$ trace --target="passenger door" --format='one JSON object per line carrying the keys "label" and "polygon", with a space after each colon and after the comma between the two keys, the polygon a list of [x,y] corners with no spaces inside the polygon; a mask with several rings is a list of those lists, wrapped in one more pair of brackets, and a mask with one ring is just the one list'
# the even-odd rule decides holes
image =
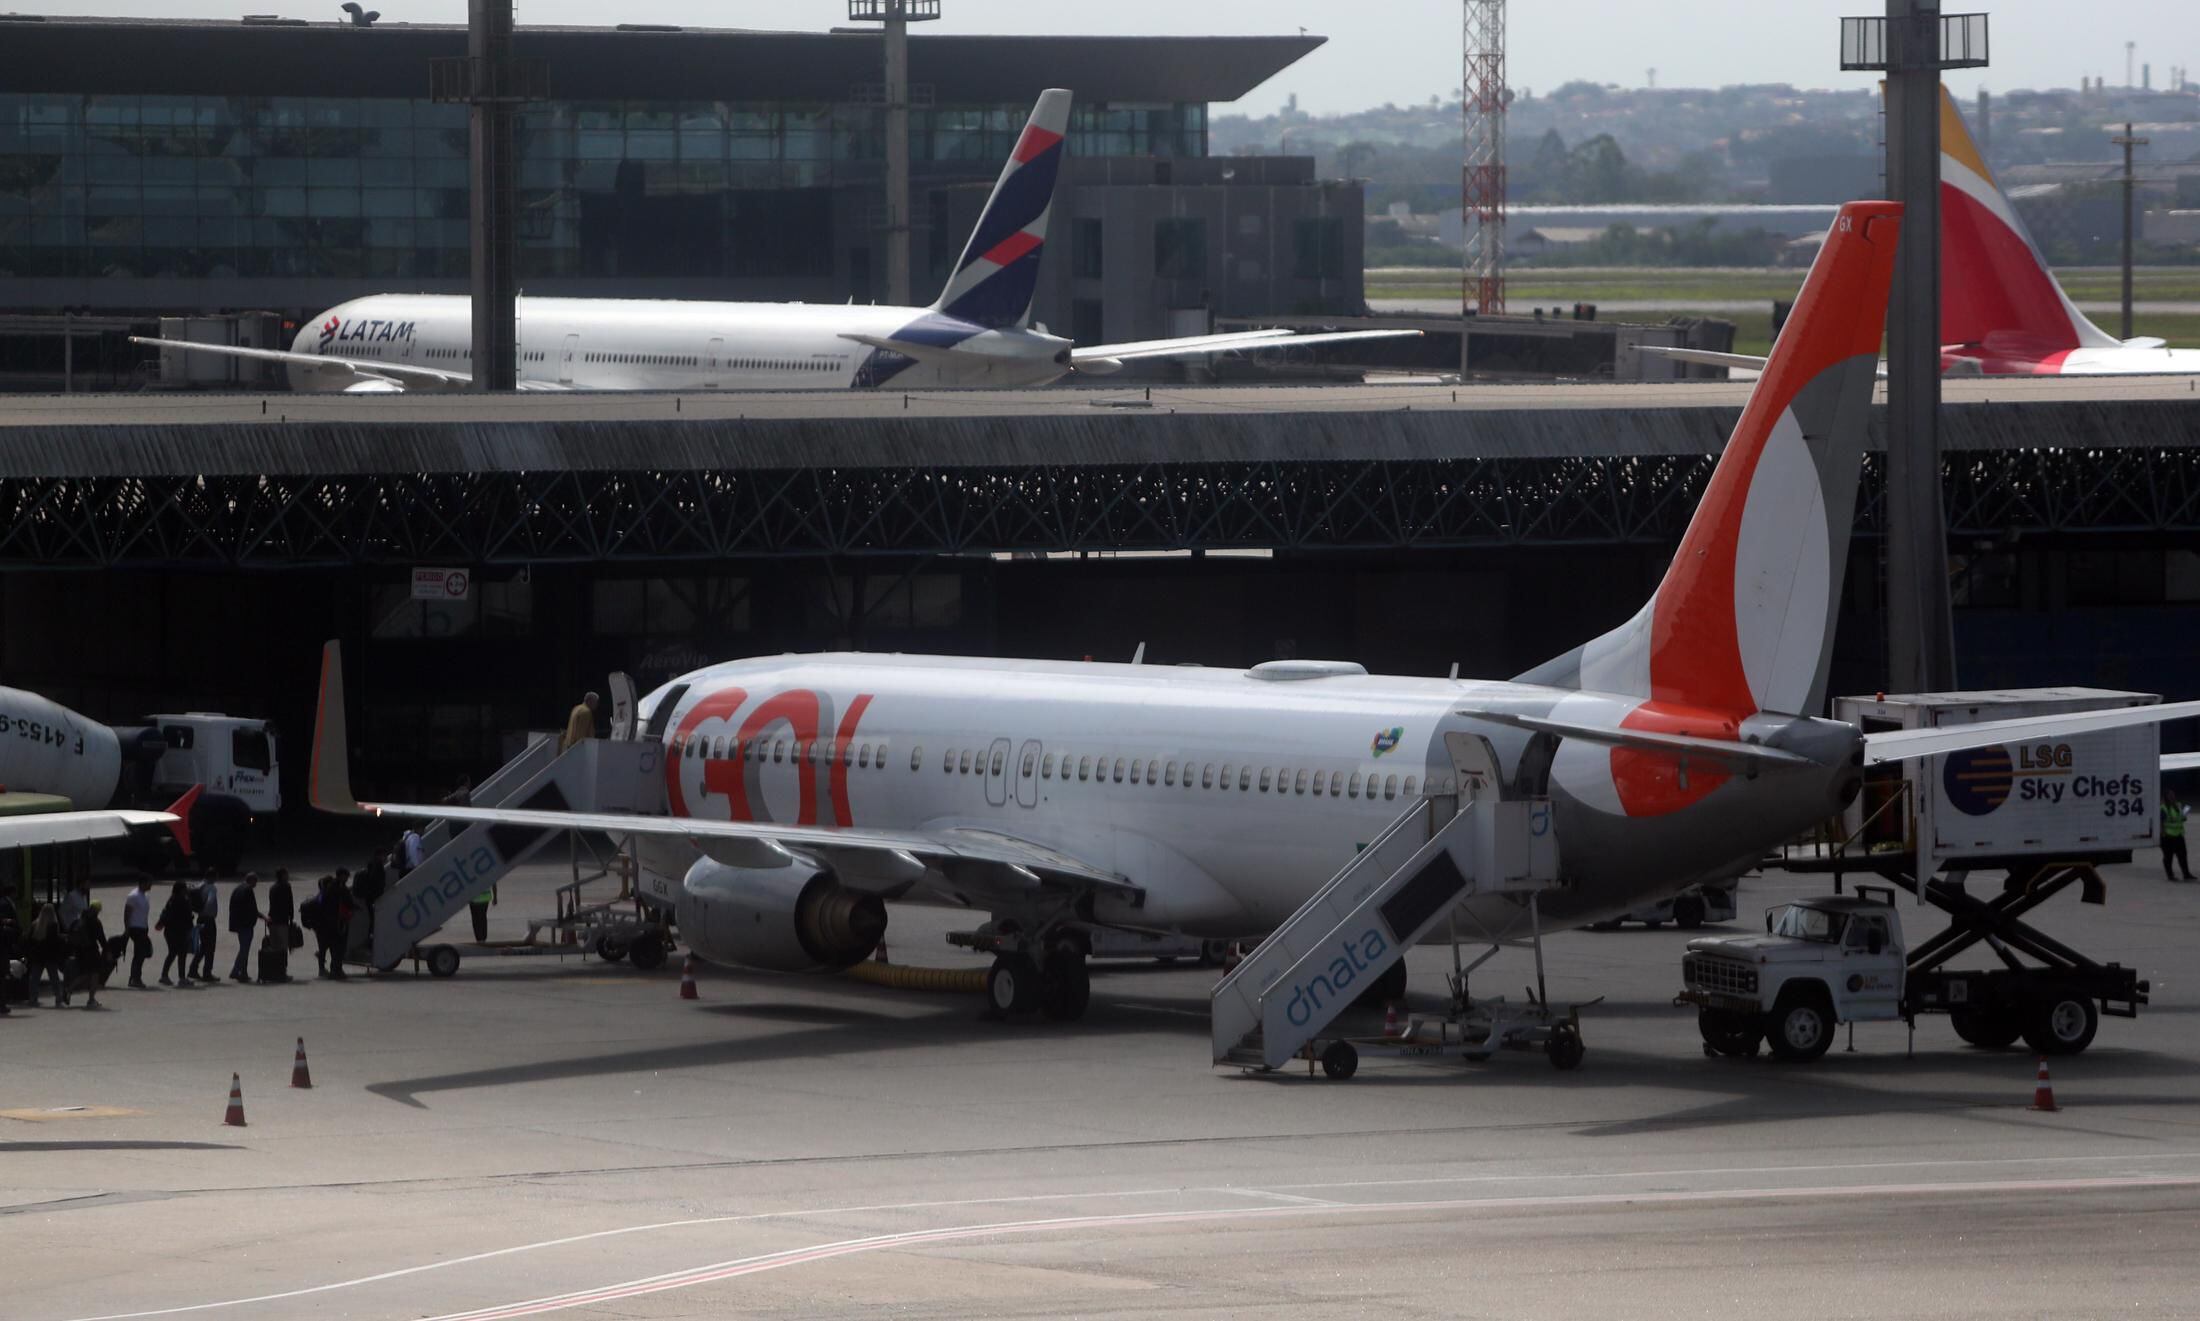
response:
{"label": "passenger door", "polygon": [[580,336],[576,333],[566,335],[561,346],[557,380],[560,384],[571,385],[574,378],[574,367]]}
{"label": "passenger door", "polygon": [[1008,779],[1013,770],[1010,764],[1011,741],[1005,737],[994,741],[986,754],[983,767],[986,797],[989,805],[1004,806],[1008,799]]}
{"label": "passenger door", "polygon": [[721,374],[724,346],[724,338],[715,337],[708,340],[704,356],[705,372],[702,383],[705,388],[718,388],[722,383]]}

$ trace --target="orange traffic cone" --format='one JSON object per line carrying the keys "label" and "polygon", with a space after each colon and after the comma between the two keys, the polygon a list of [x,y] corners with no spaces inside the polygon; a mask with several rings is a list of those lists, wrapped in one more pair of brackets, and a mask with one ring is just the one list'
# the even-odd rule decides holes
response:
{"label": "orange traffic cone", "polygon": [[2039,1058],[2034,1100],[2029,1109],[2036,1111],[2054,1112],[2060,1109],[2054,1098],[2046,1058],[2043,1055]]}
{"label": "orange traffic cone", "polygon": [[695,1000],[699,998],[698,990],[695,978],[695,958],[691,954],[684,962],[679,994],[682,1000]]}
{"label": "orange traffic cone", "polygon": [[1397,1002],[1391,1001],[1386,1003],[1383,1035],[1387,1038],[1395,1038],[1400,1036],[1402,1032],[1402,1027],[1399,1016]]}
{"label": "orange traffic cone", "polygon": [[237,1074],[233,1073],[231,1090],[229,1095],[226,1113],[223,1123],[227,1126],[246,1127],[241,1090],[241,1080]]}
{"label": "orange traffic cone", "polygon": [[291,1081],[292,1088],[310,1089],[312,1085],[302,1038],[298,1038]]}

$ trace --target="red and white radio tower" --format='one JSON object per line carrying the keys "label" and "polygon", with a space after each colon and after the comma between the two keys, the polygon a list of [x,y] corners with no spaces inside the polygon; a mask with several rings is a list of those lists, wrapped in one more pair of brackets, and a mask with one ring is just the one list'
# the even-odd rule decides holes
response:
{"label": "red and white radio tower", "polygon": [[[1463,277],[1463,314],[1470,309],[1486,316],[1505,311],[1503,276],[1503,233],[1506,205],[1506,173],[1504,161],[1504,122],[1508,97],[1505,76],[1505,0],[1463,0],[1463,104],[1465,143],[1462,199],[1465,250]],[[1465,366],[1467,336],[1462,334],[1462,370]]]}

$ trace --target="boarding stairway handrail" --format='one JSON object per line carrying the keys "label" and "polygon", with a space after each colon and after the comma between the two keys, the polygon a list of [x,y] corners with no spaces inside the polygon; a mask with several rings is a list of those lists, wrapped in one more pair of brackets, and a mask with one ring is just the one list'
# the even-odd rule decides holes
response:
{"label": "boarding stairway handrail", "polygon": [[[467,801],[468,805],[501,806],[517,796],[528,781],[533,779],[559,755],[557,735],[546,731],[528,731],[526,746],[486,779],[471,789]],[[447,844],[451,834],[449,821],[437,818],[423,832],[423,860]]]}
{"label": "boarding stairway handrail", "polygon": [[1454,800],[1434,797],[1413,805],[1356,855],[1214,989],[1211,1008],[1213,1060],[1274,1069],[1295,1057],[1413,946],[1471,896],[1541,890],[1557,883],[1555,842],[1551,836],[1548,799],[1507,799],[1487,794],[1473,798],[1429,829]]}
{"label": "boarding stairway handrail", "polygon": [[[372,965],[392,968],[418,944],[458,913],[467,903],[562,832],[558,830],[476,822],[455,833],[389,888],[375,905]],[[654,741],[587,739],[558,752],[555,742],[535,742],[507,767],[534,766],[533,772],[494,775],[474,797],[475,806],[664,815],[666,795],[661,744]]]}

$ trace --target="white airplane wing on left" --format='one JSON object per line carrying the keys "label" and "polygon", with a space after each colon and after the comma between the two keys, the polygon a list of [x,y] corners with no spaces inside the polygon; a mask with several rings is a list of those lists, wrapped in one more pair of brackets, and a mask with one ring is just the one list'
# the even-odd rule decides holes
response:
{"label": "white airplane wing on left", "polygon": [[467,373],[403,364],[300,353],[292,351],[212,344],[132,336],[132,342],[162,349],[201,353],[302,367],[333,380],[349,378],[357,385],[392,387],[396,389],[462,389],[471,384],[472,377]]}
{"label": "white airplane wing on left", "polygon": [[[2033,738],[2068,736],[2200,716],[2200,700],[2046,715],[1930,728],[1868,732],[1864,736],[1866,765],[1874,765],[1978,747],[1986,747]],[[2182,753],[2163,758],[2163,769],[2181,769],[2173,764]]]}
{"label": "white airplane wing on left", "polygon": [[1423,332],[1413,329],[1395,329],[1322,332],[1298,335],[1283,327],[1074,348],[1071,352],[1071,365],[1081,371],[1106,373],[1129,361],[1190,356],[1265,348],[1297,348],[1345,341],[1420,337]]}
{"label": "white airplane wing on left", "polygon": [[168,812],[133,810],[81,810],[0,817],[0,850],[119,837],[138,827],[177,824],[178,817]]}
{"label": "white airplane wing on left", "polygon": [[2161,771],[2179,771],[2200,769],[2200,752],[2166,754],[2161,759]]}

